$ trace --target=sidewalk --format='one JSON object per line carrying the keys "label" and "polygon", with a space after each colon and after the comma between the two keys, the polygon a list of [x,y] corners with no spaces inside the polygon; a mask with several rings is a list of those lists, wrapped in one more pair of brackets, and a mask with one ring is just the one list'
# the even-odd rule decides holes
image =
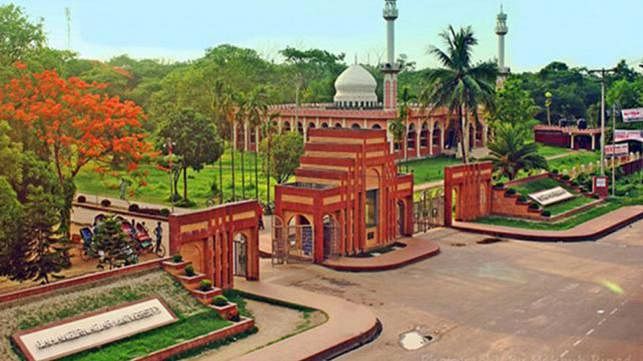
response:
{"label": "sidewalk", "polygon": [[341,257],[324,261],[322,265],[329,268],[339,271],[362,272],[373,272],[389,270],[402,267],[409,264],[437,255],[440,251],[439,245],[432,241],[426,239],[414,238],[408,238],[397,241],[406,245],[406,247],[386,253],[376,257],[361,258],[355,257]]}
{"label": "sidewalk", "polygon": [[534,230],[503,226],[497,226],[477,223],[463,222],[454,222],[452,228],[475,233],[479,233],[521,239],[541,241],[565,241],[565,242],[594,240],[613,232],[627,225],[643,218],[643,206],[638,205],[620,208],[612,212],[586,222],[568,230],[558,231]]}
{"label": "sidewalk", "polygon": [[349,302],[339,298],[311,292],[292,287],[286,287],[264,282],[250,282],[240,279],[235,279],[235,288],[247,293],[313,308],[324,312],[328,317],[328,321],[322,325],[242,356],[238,360],[249,361],[253,360],[270,361],[310,360],[329,359],[340,355],[375,339],[381,330],[381,324],[372,311],[367,307]]}

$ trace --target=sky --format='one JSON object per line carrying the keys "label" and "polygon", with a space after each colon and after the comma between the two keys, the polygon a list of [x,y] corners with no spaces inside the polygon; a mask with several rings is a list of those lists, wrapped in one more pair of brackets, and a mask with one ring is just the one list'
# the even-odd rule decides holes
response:
{"label": "sky", "polygon": [[[51,47],[67,49],[67,24],[65,18],[65,7],[71,9],[71,49],[79,53],[81,57],[105,60],[124,53],[136,58],[151,58],[171,60],[195,59],[203,55],[205,49],[226,43],[255,49],[268,60],[280,61],[278,50],[291,46],[303,48],[319,48],[344,54],[351,63],[356,55],[361,63],[377,64],[385,55],[385,25],[382,15],[384,0],[199,0],[14,0],[32,19],[43,18]],[[632,65],[643,61],[643,0],[503,0],[502,4],[508,16],[509,33],[506,38],[506,61],[513,71],[534,71],[556,59],[575,66],[608,67],[625,58]],[[400,16],[396,24],[396,51],[407,55],[421,67],[434,66],[436,61],[426,53],[430,45],[443,46],[438,34],[449,25],[472,27],[479,41],[473,56],[479,61],[497,58],[497,37],[494,32],[495,21],[501,2],[497,0],[398,0]]]}

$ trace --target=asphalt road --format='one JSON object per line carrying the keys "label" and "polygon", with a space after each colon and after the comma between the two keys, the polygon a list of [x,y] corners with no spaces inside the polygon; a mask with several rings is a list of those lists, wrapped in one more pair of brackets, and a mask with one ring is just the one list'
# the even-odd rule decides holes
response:
{"label": "asphalt road", "polygon": [[[341,357],[341,360],[423,360],[430,361],[527,360],[531,361],[564,360],[643,360],[643,220],[599,241],[568,244],[507,241],[483,245],[476,242],[484,237],[446,229],[435,230],[423,236],[441,243],[442,253],[438,256],[398,270],[379,273],[341,273],[310,265],[292,265],[271,267],[270,262],[262,261],[262,279],[281,284],[299,287],[316,292],[335,295],[373,308],[384,325],[383,333],[376,341]],[[433,341],[416,351],[405,350],[400,344],[400,334],[414,329],[433,337]]]}

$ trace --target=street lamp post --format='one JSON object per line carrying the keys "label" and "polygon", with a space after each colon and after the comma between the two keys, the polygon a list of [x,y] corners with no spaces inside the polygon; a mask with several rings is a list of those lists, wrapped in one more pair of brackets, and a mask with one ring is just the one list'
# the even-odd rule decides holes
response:
{"label": "street lamp post", "polygon": [[601,88],[601,141],[600,139],[601,147],[600,168],[601,176],[604,177],[605,175],[605,86],[606,76],[610,73],[617,71],[615,68],[610,69],[600,68],[602,69],[589,70],[589,74],[600,74]]}
{"label": "street lamp post", "polygon": [[551,92],[547,91],[545,94],[546,99],[545,103],[547,110],[547,121],[549,126],[551,126],[551,113],[550,109],[552,104],[552,98],[553,96]]}

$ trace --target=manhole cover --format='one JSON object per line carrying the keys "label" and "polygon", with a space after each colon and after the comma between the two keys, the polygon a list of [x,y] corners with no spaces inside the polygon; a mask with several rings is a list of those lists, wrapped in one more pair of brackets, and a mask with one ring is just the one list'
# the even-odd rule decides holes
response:
{"label": "manhole cover", "polygon": [[403,348],[407,350],[417,350],[425,346],[433,340],[433,337],[429,335],[422,335],[419,331],[414,330],[414,331],[407,332],[400,335],[400,343]]}

